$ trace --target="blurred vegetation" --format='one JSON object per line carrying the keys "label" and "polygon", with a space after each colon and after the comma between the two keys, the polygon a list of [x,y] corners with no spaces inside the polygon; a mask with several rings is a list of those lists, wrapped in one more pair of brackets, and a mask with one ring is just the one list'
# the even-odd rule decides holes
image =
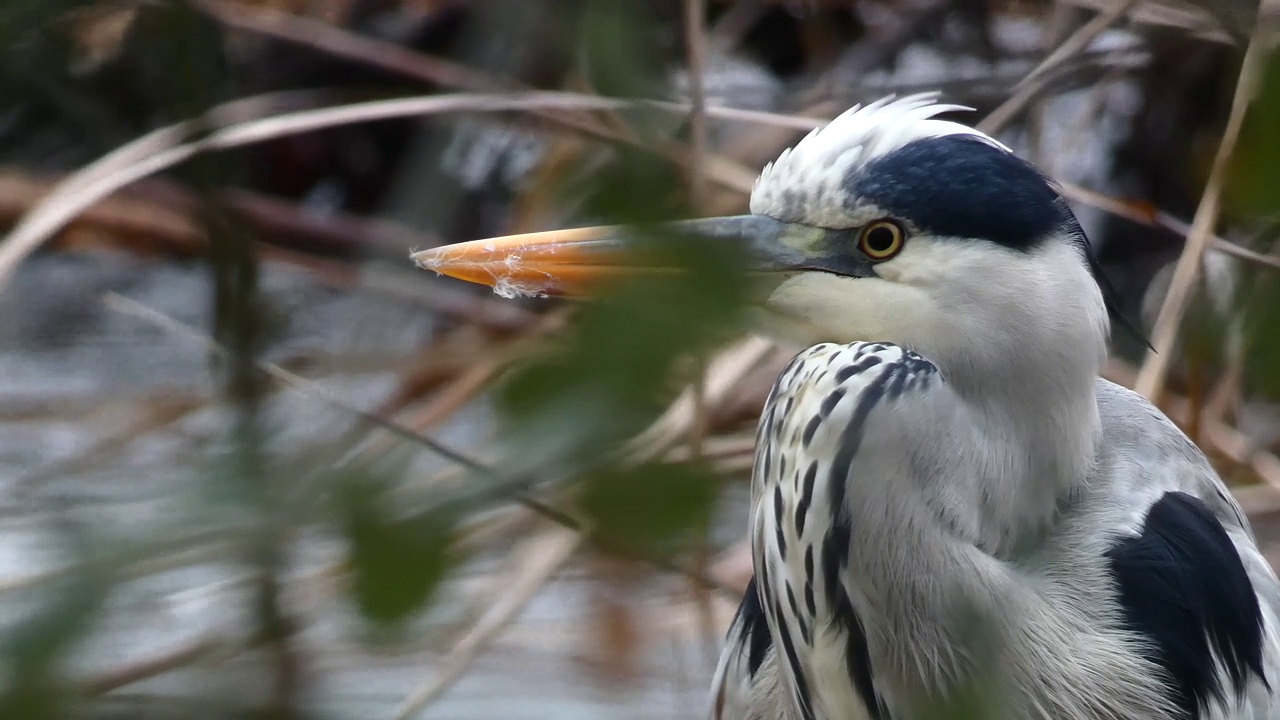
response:
{"label": "blurred vegetation", "polygon": [[[754,418],[781,353],[732,382],[739,406],[699,407],[691,431],[637,459],[629,443],[663,418],[720,349],[744,334],[748,287],[742,259],[698,238],[653,232],[658,221],[743,209],[744,195],[721,181],[700,204],[691,199],[690,169],[726,161],[754,170],[797,133],[741,135],[717,126],[716,158],[698,155],[683,117],[649,107],[612,112],[466,113],[463,119],[398,119],[309,131],[223,152],[198,154],[138,192],[157,216],[178,211],[184,231],[128,213],[90,229],[75,224],[49,242],[45,255],[105,250],[200,268],[207,274],[208,325],[193,329],[218,344],[208,352],[210,405],[223,410],[215,434],[181,470],[198,489],[180,514],[118,530],[96,526],[92,507],[38,497],[57,522],[59,572],[11,592],[19,606],[0,645],[0,717],[333,717],[308,701],[322,658],[298,638],[305,624],[295,593],[300,537],[335,537],[342,546],[338,586],[365,623],[360,641],[391,646],[433,636],[422,621],[462,595],[466,619],[480,600],[446,588],[476,563],[544,527],[521,525],[480,542],[486,522],[518,508],[585,534],[584,564],[605,595],[631,593],[637,577],[676,577],[700,590],[725,582],[708,574],[708,553],[728,488],[748,471]],[[255,97],[266,115],[353,102],[464,90],[567,89],[620,98],[666,98],[685,59],[682,3],[594,0],[560,4],[357,1],[295,2],[6,0],[0,14],[0,133],[0,169],[15,187],[40,190],[158,127],[194,118],[188,139],[210,138],[225,121],[210,111],[229,101]],[[263,287],[275,267],[302,268],[342,291],[407,269],[408,238],[432,243],[544,227],[599,223],[633,224],[638,251],[679,272],[619,280],[596,297],[570,305],[528,300],[506,316],[483,291],[434,288],[415,310],[439,315],[432,335],[459,343],[461,357],[441,379],[403,359],[392,367],[398,394],[370,412],[333,400],[318,381],[282,382],[282,371],[308,375],[305,360],[282,370],[276,353],[290,325],[290,311]],[[990,113],[1055,45],[1052,27],[1077,26],[1092,15],[1069,3],[957,2],[886,8],[898,25],[846,3],[710,3],[712,49],[735,48],[788,97],[776,112],[827,116],[881,91],[864,81],[919,45],[987,63],[984,77],[946,84],[950,96]],[[1230,96],[1196,109],[1205,88],[1235,76],[1242,46],[1195,37],[1196,28],[1133,24],[1126,27],[1148,44],[1147,64],[1135,70],[1101,50],[1078,58],[1042,92],[1066,94],[1111,75],[1134,80],[1143,96],[1113,174],[1132,207],[1147,201],[1189,220],[1204,183],[1204,164],[1180,149],[1173,171],[1153,149],[1219,139]],[[208,544],[211,537],[229,541],[231,560],[246,578],[244,626],[232,640],[179,653],[157,668],[86,671],[77,659],[129,584],[155,559]],[[1215,382],[1241,357],[1248,398],[1280,402],[1280,289],[1273,266],[1245,263],[1227,319],[1202,298],[1185,319],[1184,371],[1170,382],[1170,393],[1194,396],[1200,374]],[[1224,238],[1274,260],[1280,70],[1269,72],[1240,139]],[[1182,235],[1130,215],[1103,220],[1099,248],[1134,316],[1153,273],[1178,255]],[[211,706],[114,698],[114,691],[185,666],[244,654],[261,662],[256,684]],[[493,442],[463,448],[433,439],[449,412],[414,425],[412,413],[491,365],[473,391],[495,408]],[[290,446],[270,407],[285,384],[353,421],[350,432]],[[467,128],[504,126],[481,139],[497,147],[520,133],[536,134],[546,146],[532,163],[499,149],[470,186],[440,167]],[[993,27],[1000,16],[1033,19],[1053,41],[1019,55],[996,46]],[[459,473],[423,483],[414,460],[442,455]],[[44,193],[23,201],[15,189],[2,221],[12,228]],[[1143,75],[1182,53],[1185,72],[1173,83]],[[625,620],[607,612],[601,638],[628,637]],[[672,446],[709,446],[712,422],[731,455]],[[718,104],[737,106],[732,77]],[[1142,131],[1159,114],[1168,121],[1160,134]],[[274,24],[277,10],[308,22]],[[1163,83],[1180,92],[1171,111]],[[444,283],[417,273],[410,283]]]}

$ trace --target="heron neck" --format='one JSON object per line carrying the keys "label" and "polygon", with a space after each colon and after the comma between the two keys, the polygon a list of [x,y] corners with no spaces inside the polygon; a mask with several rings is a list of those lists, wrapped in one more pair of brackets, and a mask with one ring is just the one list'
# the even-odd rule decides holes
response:
{"label": "heron neck", "polygon": [[1004,556],[1029,535],[1035,535],[1051,520],[1064,494],[1086,482],[1101,434],[1095,389],[1101,352],[1085,348],[1076,349],[1084,356],[1054,362],[1041,358],[1001,363],[998,371],[974,373],[970,367],[949,373],[945,364],[940,368],[962,403],[962,417],[971,424],[967,463],[974,483],[971,494],[973,502],[981,509],[985,527],[982,550]]}
{"label": "heron neck", "polygon": [[[955,424],[941,431],[948,438],[924,442],[925,456],[944,459],[945,469],[932,478],[897,477],[885,483],[898,491],[892,499],[859,497],[857,502],[868,507],[856,511],[854,546],[870,552],[854,552],[849,575],[860,590],[854,604],[866,627],[877,676],[887,674],[886,691],[894,696],[893,707],[941,717],[930,703],[970,690],[969,683],[1000,683],[1011,677],[985,674],[1004,664],[995,660],[1006,633],[1021,631],[1009,618],[1020,617],[1035,589],[1022,580],[1011,561],[1038,544],[1066,492],[1087,480],[1100,432],[1093,372],[1041,378],[1017,366],[1008,368],[1001,381],[983,382],[959,372],[947,382],[956,391],[954,411],[944,413]],[[910,557],[883,551],[886,547],[903,549]],[[921,488],[921,493],[903,494],[906,487]]]}

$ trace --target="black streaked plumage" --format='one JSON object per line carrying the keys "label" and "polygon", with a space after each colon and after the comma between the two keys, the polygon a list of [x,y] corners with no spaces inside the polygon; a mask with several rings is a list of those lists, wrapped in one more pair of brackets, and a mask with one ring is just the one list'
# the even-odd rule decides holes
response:
{"label": "black streaked plumage", "polygon": [[[797,536],[803,536],[806,523],[808,510],[812,502],[818,466],[816,461],[809,464],[803,479],[801,497],[796,509],[795,521]],[[810,569],[809,574],[813,574]]]}
{"label": "black streaked plumage", "polygon": [[744,646],[747,652],[749,675],[754,678],[769,651],[773,646],[772,638],[758,592],[754,574],[749,582],[737,612],[737,620],[741,619],[745,640]]}
{"label": "black streaked plumage", "polygon": [[[845,504],[845,491],[852,468],[852,462],[862,441],[866,418],[883,396],[886,384],[893,373],[887,369],[869,385],[860,397],[830,471],[829,488],[831,495],[830,529],[822,543],[822,570],[824,578],[826,599],[836,619],[846,633],[846,664],[871,718],[878,720],[884,716],[882,701],[874,689],[865,631],[842,582],[849,560],[849,545],[853,536],[849,514]],[[879,363],[866,364],[864,360],[842,369],[842,373],[852,367],[860,372]]]}
{"label": "black streaked plumage", "polygon": [[843,593],[837,609],[837,614],[846,631],[846,659],[847,669],[865,704],[872,720],[888,719],[888,713],[881,698],[874,688],[870,666],[870,657],[864,628],[846,593]]}

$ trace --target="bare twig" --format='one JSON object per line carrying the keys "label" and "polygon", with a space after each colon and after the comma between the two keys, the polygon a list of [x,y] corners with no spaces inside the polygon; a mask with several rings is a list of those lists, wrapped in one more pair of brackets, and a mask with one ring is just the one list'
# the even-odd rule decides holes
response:
{"label": "bare twig", "polygon": [[93,695],[102,694],[194,664],[205,658],[215,654],[229,645],[227,641],[221,641],[208,637],[199,637],[166,652],[142,659],[120,667],[116,667],[80,683],[86,693]]}
{"label": "bare twig", "polygon": [[139,438],[174,424],[205,404],[205,399],[178,398],[173,400],[150,403],[146,412],[139,417],[127,422],[74,455],[38,467],[12,480],[14,493],[19,495],[30,490],[33,485],[57,478],[66,477],[87,469],[122,451]]}
{"label": "bare twig", "polygon": [[[1136,4],[1129,13],[1132,21],[1136,23],[1181,29],[1201,39],[1230,44],[1237,44],[1237,38],[1226,28],[1206,9],[1192,7],[1190,3],[1173,3],[1147,0]],[[1101,12],[1110,7],[1114,0],[1062,0],[1068,4],[1092,9]]]}
{"label": "bare twig", "polygon": [[[479,463],[459,452],[440,443],[432,438],[413,432],[386,419],[350,405],[324,388],[273,363],[258,362],[259,368],[280,383],[309,397],[314,397],[339,410],[425,447],[459,465],[477,470],[483,469]],[[108,308],[145,321],[202,345],[209,351],[222,354],[228,351],[217,342],[182,323],[147,306],[115,293],[109,293],[104,296],[104,302]]]}
{"label": "bare twig", "polygon": [[[691,156],[688,171],[690,206],[699,212],[706,206],[707,186],[704,166],[708,152],[708,137],[706,111],[705,82],[707,45],[705,0],[685,0],[685,33],[691,107],[689,116]],[[709,422],[705,391],[708,366],[703,356],[696,358],[695,379],[692,387],[693,419],[688,437],[691,455],[698,460],[702,459]],[[710,642],[715,636],[710,595],[695,583],[692,590],[704,636]],[[707,538],[710,528],[705,528],[694,543],[694,565],[699,574],[706,574],[708,567],[709,548]],[[714,654],[714,643],[709,648]]]}
{"label": "bare twig", "polygon": [[486,74],[455,62],[418,53],[398,45],[359,35],[321,21],[265,7],[255,7],[242,3],[234,3],[223,0],[196,0],[195,6],[226,26],[309,47],[335,56],[358,61],[389,71],[444,86],[477,90],[495,90],[510,89]]}
{"label": "bare twig", "polygon": [[[1190,231],[1190,225],[1166,212],[1144,204],[1111,197],[1065,181],[1058,181],[1064,197],[1142,225],[1164,228],[1177,235],[1186,238]],[[1211,235],[1210,240],[1212,248],[1254,264],[1280,270],[1280,257],[1264,255],[1227,240],[1217,235]]]}
{"label": "bare twig", "polygon": [[[339,213],[326,213],[322,219],[304,212],[294,203],[242,190],[233,190],[219,195],[219,200],[233,208],[261,233],[264,244],[264,259],[281,259],[290,257],[283,253],[271,253],[271,247],[295,248],[309,255],[361,260],[371,257],[402,257],[405,248],[442,243],[438,237],[379,219],[356,217]],[[137,183],[133,188],[85,209],[75,220],[75,224],[108,230],[111,237],[142,238],[159,242],[166,251],[201,252],[207,244],[204,229],[193,219],[200,202],[195,195],[176,183],[153,178]],[[14,222],[50,196],[51,191],[70,178],[39,177],[17,172],[0,170],[0,223]]]}
{"label": "bare twig", "polygon": [[[688,112],[682,104],[610,99],[573,93],[533,92],[521,94],[480,94],[464,93],[366,102],[271,115],[229,124],[224,120],[277,109],[281,103],[296,96],[271,95],[230,103],[210,111],[208,120],[219,129],[192,142],[182,142],[200,124],[190,120],[150,133],[66,178],[13,228],[0,243],[0,286],[4,285],[22,260],[84,210],[113,193],[151,175],[173,167],[201,153],[231,149],[282,137],[341,125],[442,113],[527,111],[545,109],[611,110],[644,105],[675,112]],[[740,192],[749,192],[757,173],[723,158],[709,155],[704,169],[708,179]],[[772,118],[781,123],[811,125],[813,121],[789,116],[707,107],[707,116],[758,122]],[[684,159],[678,148],[669,145],[661,150],[675,159]]]}
{"label": "bare twig", "polygon": [[[321,400],[330,406],[410,442],[424,446],[458,465],[478,473],[491,474],[492,470],[484,464],[435,440],[373,413],[351,406],[325,389],[272,363],[260,362],[255,363],[258,368],[292,391]],[[201,344],[212,352],[224,354],[228,351],[213,339],[158,311],[114,293],[109,293],[103,297],[105,304],[112,309],[150,323]],[[506,497],[567,528],[582,532],[590,531],[575,517],[557,509],[523,491],[523,487],[514,489],[503,486],[496,488],[496,495]],[[732,595],[733,591],[698,571],[661,558],[641,556],[640,559],[664,570],[687,576],[697,582],[701,587]],[[624,553],[628,552],[628,548],[620,547],[602,535],[599,539],[602,544]]]}
{"label": "bare twig", "polygon": [[[432,398],[422,407],[415,410],[410,417],[398,420],[399,424],[411,428],[416,432],[422,432],[439,424],[484,390],[493,379],[508,365],[510,358],[492,354],[477,360],[463,373]],[[567,315],[566,308],[561,308],[541,317],[525,335],[531,338],[552,332],[564,326]],[[351,450],[336,462],[340,465],[347,464],[359,456],[367,456],[384,451],[388,448],[388,443],[375,441],[366,447]],[[376,414],[387,417],[391,408],[383,408]]]}
{"label": "bare twig", "polygon": [[1203,252],[1209,244],[1218,216],[1222,192],[1231,158],[1242,127],[1247,108],[1257,93],[1272,29],[1270,23],[1259,23],[1245,53],[1226,127],[1208,176],[1206,186],[1181,255],[1176,265],[1171,283],[1152,331],[1152,350],[1148,352],[1135,384],[1134,391],[1153,399],[1162,388],[1182,318],[1188,306],[1192,290],[1199,276]]}
{"label": "bare twig", "polygon": [[[718,407],[735,391],[742,378],[769,355],[775,346],[773,341],[753,336],[744,339],[717,355],[708,367],[705,404],[710,408]],[[688,434],[696,420],[694,390],[689,387],[656,422],[627,446],[631,462],[644,462],[659,456]]]}
{"label": "bare twig", "polygon": [[[1210,238],[1210,247],[1223,253],[1254,264],[1275,269],[1280,269],[1280,258],[1273,255],[1265,255],[1212,234]],[[1157,223],[1185,237],[1189,236],[1191,225],[1163,211],[1157,211],[1156,216]]]}
{"label": "bare twig", "polygon": [[1091,42],[1127,12],[1136,0],[1117,0],[1111,8],[1098,14],[1069,37],[1014,87],[1012,95],[1002,103],[977,125],[978,129],[989,134],[998,132],[1033,98],[1042,85],[1036,82],[1040,77],[1086,49]]}

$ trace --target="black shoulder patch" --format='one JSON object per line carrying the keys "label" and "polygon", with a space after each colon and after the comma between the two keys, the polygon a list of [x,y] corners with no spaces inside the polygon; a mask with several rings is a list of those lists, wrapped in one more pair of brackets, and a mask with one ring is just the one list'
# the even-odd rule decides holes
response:
{"label": "black shoulder patch", "polygon": [[1078,227],[1073,214],[1052,183],[1030,163],[974,136],[956,135],[916,140],[853,171],[845,181],[851,199],[867,200],[935,235],[986,239],[1011,249],[1028,250],[1055,229]]}
{"label": "black shoulder patch", "polygon": [[744,644],[747,653],[749,676],[754,677],[772,645],[772,638],[757,590],[756,581],[754,575],[749,582],[737,612],[742,621]]}
{"label": "black shoulder patch", "polygon": [[1225,669],[1235,696],[1243,694],[1250,675],[1255,675],[1267,683],[1262,664],[1263,638],[1262,617],[1258,600],[1237,551],[1221,524],[1202,501],[1186,493],[1168,492],[1149,509],[1141,535],[1120,540],[1107,553],[1128,627],[1148,637],[1154,645],[1152,659],[1167,671],[1171,698],[1187,720],[1198,720],[1212,701],[1225,702],[1227,690],[1221,686],[1215,662]]}

